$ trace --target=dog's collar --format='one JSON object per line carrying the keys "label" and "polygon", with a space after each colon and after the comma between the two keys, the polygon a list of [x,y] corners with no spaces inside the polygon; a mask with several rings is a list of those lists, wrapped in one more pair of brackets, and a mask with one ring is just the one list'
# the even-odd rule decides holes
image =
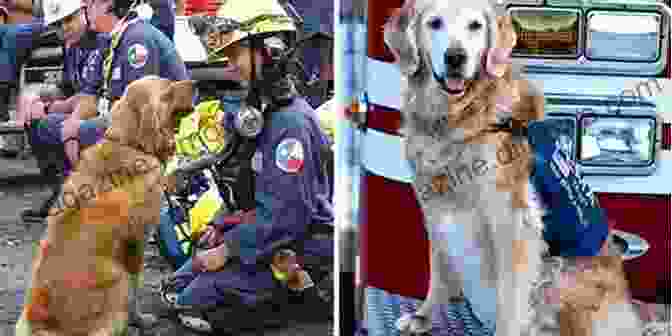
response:
{"label": "dog's collar", "polygon": [[525,121],[509,117],[497,123],[491,124],[488,131],[496,133],[497,132],[504,132],[511,133],[515,137],[528,137],[528,128]]}

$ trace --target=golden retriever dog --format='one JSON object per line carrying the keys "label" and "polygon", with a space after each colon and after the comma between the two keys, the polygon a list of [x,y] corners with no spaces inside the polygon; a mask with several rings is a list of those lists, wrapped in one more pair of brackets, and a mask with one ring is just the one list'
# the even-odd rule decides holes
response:
{"label": "golden retriever dog", "polygon": [[[538,307],[531,304],[544,268],[543,256],[548,247],[543,238],[542,212],[529,201],[531,165],[534,158],[526,138],[494,126],[507,121],[513,128],[524,127],[530,122],[544,118],[544,98],[540,91],[521,78],[508,59],[517,39],[511,20],[502,7],[487,0],[407,0],[403,7],[385,25],[384,40],[395,55],[402,74],[402,113],[405,156],[414,171],[413,186],[425,219],[425,226],[430,244],[430,282],[425,301],[414,314],[402,316],[397,322],[397,328],[405,335],[423,334],[431,329],[432,306],[450,302],[451,297],[463,295],[468,298],[475,317],[498,336],[534,335]],[[593,330],[582,335],[602,335]],[[559,311],[555,309],[553,317],[557,320]],[[580,329],[578,320],[572,328]],[[591,314],[594,322],[598,315]]]}
{"label": "golden retriever dog", "polygon": [[63,335],[124,335],[130,322],[142,325],[143,317],[139,312],[138,290],[142,283],[144,238],[148,225],[158,224],[161,198],[162,165],[174,152],[174,139],[175,117],[177,113],[192,110],[193,81],[174,82],[149,75],[130,84],[125,94],[114,106],[111,112],[110,125],[102,141],[84,151],[71,176],[65,181],[61,201],[51,211],[47,221],[47,229],[33,260],[31,280],[24,308],[16,328],[16,335],[50,336]]}

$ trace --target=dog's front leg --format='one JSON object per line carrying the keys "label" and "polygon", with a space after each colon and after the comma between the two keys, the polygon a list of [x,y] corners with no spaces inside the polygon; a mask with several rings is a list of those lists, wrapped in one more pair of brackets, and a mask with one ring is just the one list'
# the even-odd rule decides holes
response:
{"label": "dog's front leg", "polygon": [[140,301],[140,288],[142,287],[143,279],[142,272],[130,275],[129,298],[129,315],[128,317],[130,325],[137,327],[141,329],[150,328],[159,321],[155,315],[141,312]]}
{"label": "dog's front leg", "polygon": [[101,321],[105,322],[91,333],[88,335],[93,336],[120,336],[129,335],[128,330],[128,324],[123,312],[110,312],[101,317]]}
{"label": "dog's front leg", "polygon": [[158,320],[155,315],[141,313],[140,300],[140,290],[143,286],[144,254],[144,239],[136,239],[128,242],[128,250],[127,269],[129,272],[129,305],[128,320],[130,325],[137,327],[141,329],[150,328],[156,324]]}
{"label": "dog's front leg", "polygon": [[460,295],[460,290],[459,279],[454,277],[458,274],[450,271],[444,259],[445,256],[439,247],[433,247],[430,239],[430,281],[426,298],[418,310],[413,314],[407,314],[401,317],[397,322],[397,328],[401,331],[402,335],[419,335],[427,333],[431,330],[432,320],[432,312],[435,305],[449,303],[452,298]]}
{"label": "dog's front leg", "polygon": [[489,218],[494,227],[494,239],[497,257],[496,268],[497,279],[496,284],[497,291],[496,336],[520,336],[522,331],[524,304],[528,298],[525,294],[525,288],[526,271],[519,262],[526,259],[527,242],[523,239],[520,228],[514,223],[521,219],[515,211],[511,215],[499,217],[493,216]]}

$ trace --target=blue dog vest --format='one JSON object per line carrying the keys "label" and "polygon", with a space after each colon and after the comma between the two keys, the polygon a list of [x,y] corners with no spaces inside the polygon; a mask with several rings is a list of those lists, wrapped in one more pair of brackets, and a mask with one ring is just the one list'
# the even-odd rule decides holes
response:
{"label": "blue dog vest", "polygon": [[544,229],[543,237],[548,244],[550,254],[554,256],[570,257],[579,256],[594,256],[598,254],[609,230],[607,219],[590,187],[582,180],[581,175],[571,157],[559,145],[553,136],[555,132],[553,123],[545,121],[537,121],[529,124],[527,131],[528,139],[535,155],[533,172],[530,178],[530,184],[536,191],[545,213],[543,217]]}
{"label": "blue dog vest", "polygon": [[[549,254],[553,256],[571,257],[578,256],[594,256],[598,254],[609,230],[605,214],[589,186],[583,181],[577,168],[570,155],[562,149],[555,137],[557,124],[550,121],[538,121],[532,123],[518,135],[526,136],[534,154],[533,170],[529,180],[532,191],[530,195],[530,207],[534,201],[543,209],[543,237],[549,246]],[[465,279],[465,286],[463,292],[474,314],[482,323],[484,329],[495,330],[496,311],[494,307],[495,289],[479,287],[480,267],[480,256],[469,256],[470,262],[465,261],[462,269]],[[465,244],[460,239],[463,235],[456,234],[448,236],[453,249]]]}

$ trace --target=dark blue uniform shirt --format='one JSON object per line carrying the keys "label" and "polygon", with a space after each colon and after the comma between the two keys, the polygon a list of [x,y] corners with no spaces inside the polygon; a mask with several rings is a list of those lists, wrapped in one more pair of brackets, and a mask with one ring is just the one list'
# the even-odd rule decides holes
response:
{"label": "dark blue uniform shirt", "polygon": [[86,95],[97,95],[102,83],[103,76],[102,71],[102,51],[99,49],[89,49],[77,47],[73,47],[65,50],[64,61],[64,80],[72,82],[77,94]]}
{"label": "dark blue uniform shirt", "polygon": [[149,23],[139,20],[128,26],[122,37],[120,44],[114,52],[114,58],[112,64],[110,92],[112,98],[118,98],[122,96],[126,87],[130,83],[147,75],[154,75],[175,81],[188,80],[189,76],[185,65],[177,53],[173,43],[161,32]]}
{"label": "dark blue uniform shirt", "polygon": [[327,139],[320,127],[314,111],[303,98],[295,98],[292,104],[277,111],[270,112],[267,125],[257,139],[257,150],[253,159],[253,167],[255,178],[256,223],[243,223],[224,233],[228,246],[238,247],[242,261],[247,264],[255,263],[260,256],[271,252],[271,244],[281,240],[299,240],[312,223],[318,224],[333,223],[334,218],[328,179],[322,167],[321,146],[327,145]]}
{"label": "dark blue uniform shirt", "polygon": [[160,31],[164,33],[171,41],[174,41],[175,25],[176,14],[175,9],[175,0],[155,0],[151,2],[151,7],[153,8],[154,14],[150,20],[150,23]]}

